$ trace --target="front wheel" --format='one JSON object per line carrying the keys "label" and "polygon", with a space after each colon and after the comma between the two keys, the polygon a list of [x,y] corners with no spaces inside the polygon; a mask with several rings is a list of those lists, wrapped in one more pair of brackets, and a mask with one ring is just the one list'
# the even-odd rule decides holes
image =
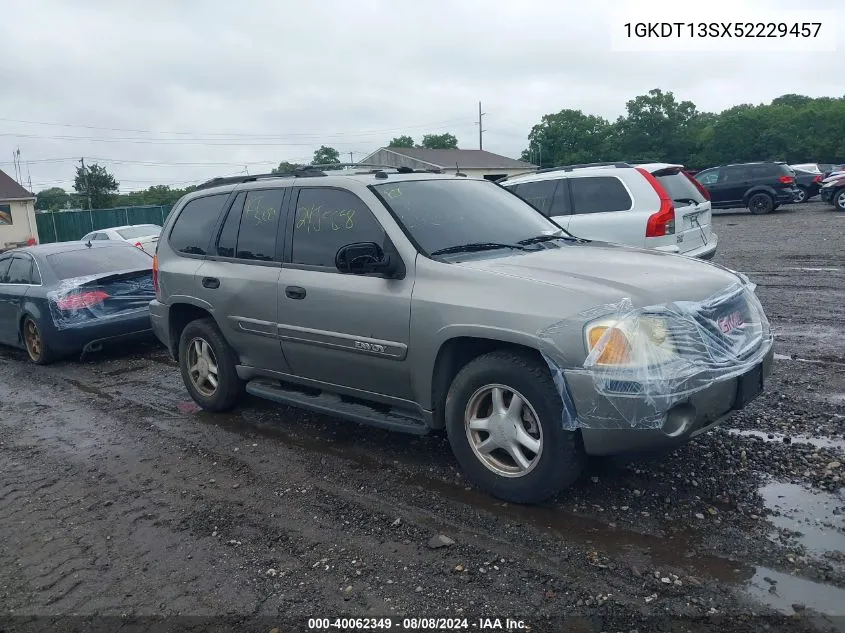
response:
{"label": "front wheel", "polygon": [[217,412],[228,410],[235,406],[244,394],[244,383],[238,376],[236,370],[236,358],[211,317],[190,322],[181,333],[179,347],[179,364],[184,383],[194,401],[204,409]]}
{"label": "front wheel", "polygon": [[773,211],[775,206],[773,198],[769,195],[764,193],[758,193],[751,196],[748,201],[748,209],[753,214],[767,214]]}
{"label": "front wheel", "polygon": [[833,198],[833,204],[837,210],[845,212],[845,187],[835,192]]}
{"label": "front wheel", "polygon": [[470,362],[456,376],[448,392],[445,409],[447,434],[454,454],[468,477],[483,490],[503,500],[518,503],[535,503],[543,501],[570,485],[580,476],[587,461],[580,434],[562,429],[562,399],[555,386],[548,368],[529,355],[509,352],[492,352]]}

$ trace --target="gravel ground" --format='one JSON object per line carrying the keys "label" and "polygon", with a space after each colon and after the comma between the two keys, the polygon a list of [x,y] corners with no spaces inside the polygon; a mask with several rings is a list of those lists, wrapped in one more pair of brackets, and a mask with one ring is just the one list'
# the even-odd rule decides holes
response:
{"label": "gravel ground", "polygon": [[596,460],[573,488],[544,506],[522,507],[497,502],[463,482],[443,436],[414,437],[390,433],[251,399],[231,415],[213,415],[198,411],[188,400],[177,368],[156,345],[144,346],[47,367],[30,367],[19,352],[0,352],[0,631],[93,629],[110,622],[147,628],[177,623],[203,630],[307,630],[303,617],[392,616],[396,629],[402,617],[468,617],[468,630],[485,630],[478,617],[523,619],[533,631],[796,631],[845,630],[845,468],[845,343],[842,307],[845,296],[845,216],[820,203],[807,203],[760,218],[743,212],[719,212],[713,220],[721,242],[716,261],[750,275],[776,331],[775,371],[763,396],[711,433],[674,452],[644,461]]}

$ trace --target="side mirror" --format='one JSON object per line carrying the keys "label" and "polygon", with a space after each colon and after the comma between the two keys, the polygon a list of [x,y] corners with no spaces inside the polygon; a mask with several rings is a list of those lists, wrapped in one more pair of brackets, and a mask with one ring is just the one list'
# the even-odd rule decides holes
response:
{"label": "side mirror", "polygon": [[335,260],[336,267],[340,272],[360,275],[374,273],[380,273],[390,276],[396,271],[396,265],[389,254],[385,254],[383,250],[378,244],[370,242],[363,242],[345,245],[338,250]]}

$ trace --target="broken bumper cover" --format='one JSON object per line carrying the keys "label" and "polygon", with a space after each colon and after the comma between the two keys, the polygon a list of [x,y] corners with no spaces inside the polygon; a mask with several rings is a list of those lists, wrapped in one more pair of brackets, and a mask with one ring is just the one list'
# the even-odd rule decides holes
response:
{"label": "broken bumper cover", "polygon": [[[763,384],[757,382],[758,375],[764,381],[770,376],[773,360],[773,350],[771,347],[760,365],[737,377],[715,382],[687,396],[684,402],[676,402],[667,398],[665,421],[659,428],[596,428],[582,427],[581,432],[585,450],[589,455],[600,456],[621,455],[638,452],[656,451],[676,447],[717,426],[732,412],[743,408],[761,392]],[[567,379],[572,386],[571,393],[583,393],[592,388],[592,384],[583,384],[585,376],[577,375]],[[596,399],[588,398],[580,403],[584,407],[596,406]],[[606,398],[602,406],[610,408],[606,413],[610,415],[615,408]],[[579,405],[575,400],[576,411]],[[756,390],[754,384],[760,385]]]}
{"label": "broken bumper cover", "polygon": [[[737,283],[702,301],[683,301],[635,308],[630,299],[596,308],[560,322],[538,333],[546,360],[562,400],[562,427],[567,430],[581,429],[587,453],[608,455],[677,445],[710,427],[732,410],[741,408],[762,392],[764,379],[771,372],[773,335],[751,283],[741,274]],[[578,364],[571,362],[576,336],[588,347],[587,358]]]}

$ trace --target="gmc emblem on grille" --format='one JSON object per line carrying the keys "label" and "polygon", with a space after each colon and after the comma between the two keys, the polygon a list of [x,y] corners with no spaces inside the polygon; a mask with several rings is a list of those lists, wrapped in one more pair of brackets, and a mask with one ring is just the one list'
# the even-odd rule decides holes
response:
{"label": "gmc emblem on grille", "polygon": [[356,349],[377,353],[385,353],[385,348],[383,345],[365,342],[359,341],[355,341],[354,345]]}
{"label": "gmc emblem on grille", "polygon": [[735,312],[725,317],[722,317],[717,320],[717,324],[722,333],[728,334],[745,324],[740,312]]}

